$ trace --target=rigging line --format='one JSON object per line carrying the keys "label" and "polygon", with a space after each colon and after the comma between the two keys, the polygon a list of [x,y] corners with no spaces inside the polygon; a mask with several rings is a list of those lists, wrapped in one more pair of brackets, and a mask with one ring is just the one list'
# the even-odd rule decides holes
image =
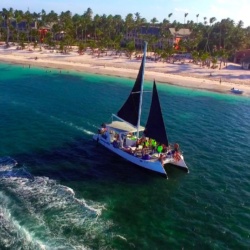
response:
{"label": "rigging line", "polygon": [[[137,94],[141,92],[142,91],[139,91],[135,92],[131,92],[131,94]],[[151,92],[150,93],[153,91],[143,91],[143,93]]]}

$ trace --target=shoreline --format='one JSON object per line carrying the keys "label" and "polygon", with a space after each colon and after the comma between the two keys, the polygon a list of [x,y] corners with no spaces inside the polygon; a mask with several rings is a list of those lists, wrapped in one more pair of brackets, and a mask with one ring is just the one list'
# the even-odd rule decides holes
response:
{"label": "shoreline", "polygon": [[[220,70],[218,69],[213,69],[203,68],[187,61],[183,63],[178,62],[174,64],[170,63],[156,62],[147,60],[145,68],[145,80],[150,81],[156,80],[156,82],[194,89],[204,90],[208,91],[231,94],[230,89],[234,87],[242,90],[245,92],[240,96],[250,96],[250,70],[244,70],[238,65],[230,63],[225,67]],[[101,75],[105,75],[128,78],[135,79],[137,75],[140,65],[141,60],[129,59],[124,56],[120,56],[108,55],[99,57],[86,53],[83,55],[79,55],[76,51],[66,55],[52,52],[47,50],[41,51],[17,50],[13,48],[6,49],[0,48],[0,62],[15,64],[25,65],[29,67],[35,66],[45,68],[51,68],[61,70],[74,71]]]}

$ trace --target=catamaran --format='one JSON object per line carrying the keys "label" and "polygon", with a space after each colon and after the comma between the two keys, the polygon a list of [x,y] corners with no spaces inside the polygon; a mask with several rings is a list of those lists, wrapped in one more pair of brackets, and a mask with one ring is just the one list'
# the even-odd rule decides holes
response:
{"label": "catamaran", "polygon": [[188,168],[186,164],[182,153],[179,148],[179,146],[176,142],[173,146],[169,144],[162,113],[155,81],[153,84],[152,99],[148,119],[145,127],[141,126],[141,116],[143,97],[144,73],[147,47],[147,43],[145,41],[144,49],[144,53],[138,75],[132,90],[128,98],[117,114],[112,114],[112,122],[108,124],[102,124],[98,131],[98,133],[93,136],[93,139],[114,153],[120,156],[126,160],[143,168],[154,171],[168,177],[166,170],[164,167],[166,164],[170,164],[188,172]]}

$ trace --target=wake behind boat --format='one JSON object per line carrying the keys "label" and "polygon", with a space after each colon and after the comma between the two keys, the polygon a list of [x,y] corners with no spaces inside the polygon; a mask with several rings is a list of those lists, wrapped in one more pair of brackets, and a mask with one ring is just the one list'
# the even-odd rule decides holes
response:
{"label": "wake behind boat", "polygon": [[125,159],[139,166],[156,172],[162,174],[167,177],[167,173],[164,167],[167,164],[171,164],[188,172],[188,168],[184,160],[183,154],[181,152],[178,144],[170,145],[168,140],[159,100],[156,84],[154,81],[151,105],[147,122],[145,128],[140,125],[142,103],[143,99],[144,72],[146,56],[147,44],[145,41],[144,54],[138,75],[133,88],[127,100],[118,112],[117,115],[112,114],[112,122],[109,124],[104,124],[103,123],[97,134],[93,135],[93,139],[111,151]]}

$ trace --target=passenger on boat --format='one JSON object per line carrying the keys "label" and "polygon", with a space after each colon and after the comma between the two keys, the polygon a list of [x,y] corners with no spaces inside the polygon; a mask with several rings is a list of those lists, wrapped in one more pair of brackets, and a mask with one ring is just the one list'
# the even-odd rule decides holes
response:
{"label": "passenger on boat", "polygon": [[179,152],[179,144],[175,143],[174,145],[174,149],[172,150],[172,154],[176,153],[174,152]]}
{"label": "passenger on boat", "polygon": [[136,148],[139,148],[141,141],[140,143],[140,139],[137,139],[135,145]]}
{"label": "passenger on boat", "polygon": [[167,157],[171,158],[172,156],[172,146],[170,143],[169,146],[167,148]]}
{"label": "passenger on boat", "polygon": [[102,124],[100,129],[98,129],[98,133],[101,134],[103,134],[107,131],[106,124],[102,123],[104,124]]}
{"label": "passenger on boat", "polygon": [[134,155],[134,153],[131,147],[127,147],[129,148],[123,148],[124,151],[132,155]]}
{"label": "passenger on boat", "polygon": [[142,159],[145,160],[150,160],[150,158],[149,154],[144,154],[143,156],[142,154]]}
{"label": "passenger on boat", "polygon": [[114,148],[119,148],[119,144],[117,140],[114,140],[113,143],[112,143]]}
{"label": "passenger on boat", "polygon": [[165,144],[162,144],[163,149],[162,152],[163,153],[167,153],[168,148],[167,147]]}
{"label": "passenger on boat", "polygon": [[163,148],[162,144],[159,144],[157,147],[157,151],[160,155],[162,152]]}
{"label": "passenger on boat", "polygon": [[181,160],[181,157],[179,151],[179,144],[175,143],[174,145],[174,149],[172,150],[172,154],[174,158],[175,161],[177,161]]}
{"label": "passenger on boat", "polygon": [[160,161],[162,165],[164,165],[164,161],[165,157],[163,154],[160,154],[159,158],[159,162]]}
{"label": "passenger on boat", "polygon": [[144,144],[147,149],[149,146],[149,141],[146,139],[145,138]]}
{"label": "passenger on boat", "polygon": [[134,154],[136,154],[139,149],[140,144],[140,140],[139,137],[136,141],[135,145],[135,149]]}
{"label": "passenger on boat", "polygon": [[143,156],[147,153],[147,149],[144,143],[141,150],[142,156]]}
{"label": "passenger on boat", "polygon": [[154,154],[156,151],[157,144],[156,140],[152,139],[151,140],[151,145],[152,153]]}
{"label": "passenger on boat", "polygon": [[147,140],[146,137],[141,137],[140,142],[141,145],[143,146],[146,140]]}
{"label": "passenger on boat", "polygon": [[131,132],[130,131],[127,135],[127,137],[133,137],[133,133]]}

